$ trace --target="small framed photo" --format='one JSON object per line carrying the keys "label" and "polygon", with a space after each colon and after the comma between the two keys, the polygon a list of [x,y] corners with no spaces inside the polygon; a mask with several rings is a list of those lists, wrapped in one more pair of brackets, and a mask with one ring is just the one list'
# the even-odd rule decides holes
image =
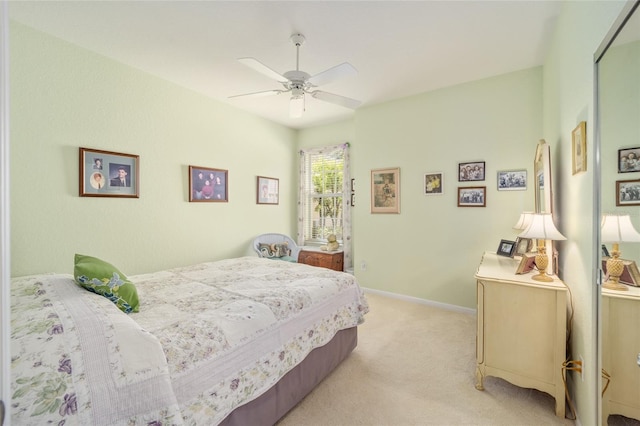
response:
{"label": "small framed photo", "polygon": [[586,135],[586,122],[582,120],[572,132],[572,174],[574,175],[581,172],[585,172],[587,170]]}
{"label": "small framed photo", "polygon": [[636,180],[626,180],[616,181],[616,206],[636,206],[640,205],[640,179]]}
{"label": "small framed photo", "polygon": [[497,171],[497,189],[500,191],[512,191],[527,190],[527,170],[509,170],[507,171]]}
{"label": "small framed photo", "polygon": [[371,170],[371,213],[389,213],[400,214],[400,168],[389,168],[387,169],[377,169]]}
{"label": "small framed photo", "polygon": [[139,156],[108,151],[90,149],[80,147],[79,152],[79,196],[84,197],[124,197],[139,198]]}
{"label": "small framed photo", "polygon": [[480,187],[458,187],[458,207],[486,207],[486,187],[482,186]]}
{"label": "small framed photo", "polygon": [[424,190],[425,195],[443,195],[443,172],[432,172],[424,174]]}
{"label": "small framed photo", "polygon": [[533,240],[528,238],[525,238],[517,237],[516,242],[516,247],[514,255],[522,256],[526,253],[531,251],[533,247]]}
{"label": "small framed photo", "polygon": [[636,147],[634,148],[626,148],[618,150],[618,173],[640,172],[640,147]]}
{"label": "small framed photo", "polygon": [[458,181],[462,182],[469,181],[485,181],[485,162],[483,161],[481,162],[467,162],[458,164]]}
{"label": "small framed photo", "polygon": [[516,249],[516,243],[515,241],[505,240],[504,239],[500,241],[498,248],[496,252],[499,255],[509,257],[513,257],[514,254]]}
{"label": "small framed photo", "polygon": [[221,169],[203,167],[189,165],[189,202],[228,202],[228,171]]}
{"label": "small framed photo", "polygon": [[258,176],[257,179],[257,204],[270,204],[275,205],[279,204],[279,179],[270,177]]}

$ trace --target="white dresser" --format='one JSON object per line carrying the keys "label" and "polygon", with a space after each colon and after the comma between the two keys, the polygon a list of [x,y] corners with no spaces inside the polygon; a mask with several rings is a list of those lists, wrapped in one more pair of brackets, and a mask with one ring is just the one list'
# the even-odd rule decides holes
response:
{"label": "white dresser", "polygon": [[565,394],[562,376],[562,366],[566,356],[567,289],[564,283],[555,276],[553,282],[545,283],[532,280],[533,273],[515,275],[519,260],[486,252],[483,257],[475,276],[477,280],[477,381],[476,388],[484,391],[483,378],[489,376],[499,377],[517,386],[537,389],[553,396],[556,401],[556,415],[565,418]]}
{"label": "white dresser", "polygon": [[[602,306],[601,310],[602,330],[602,367],[610,376],[610,383],[602,399],[603,426],[607,424],[607,419],[610,414],[618,414],[640,420],[640,287],[629,287],[629,291],[616,291],[602,288]],[[607,381],[603,379],[603,386]]]}

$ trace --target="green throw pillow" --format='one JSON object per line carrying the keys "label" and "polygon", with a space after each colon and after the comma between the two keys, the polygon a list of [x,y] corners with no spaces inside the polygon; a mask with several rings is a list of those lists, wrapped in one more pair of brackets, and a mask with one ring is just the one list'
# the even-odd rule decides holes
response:
{"label": "green throw pillow", "polygon": [[127,279],[127,277],[115,267],[109,263],[94,257],[76,254],[74,266],[74,276],[77,284],[90,291],[103,296],[110,300],[117,305],[119,309],[126,313],[135,312],[139,312],[139,301],[137,291],[135,285]]}

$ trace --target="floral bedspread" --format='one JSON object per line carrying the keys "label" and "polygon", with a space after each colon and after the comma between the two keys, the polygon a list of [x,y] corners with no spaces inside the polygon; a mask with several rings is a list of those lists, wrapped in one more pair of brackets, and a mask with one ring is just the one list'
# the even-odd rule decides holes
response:
{"label": "floral bedspread", "polygon": [[162,349],[157,339],[144,330],[106,298],[89,292],[75,284],[72,276],[49,274],[12,279],[11,292],[11,367],[12,401],[10,411],[12,423],[19,425],[106,425],[151,424],[161,418],[164,423],[182,424],[181,417]]}
{"label": "floral bedspread", "polygon": [[121,312],[110,301],[76,286],[70,275],[44,275],[14,279],[12,283],[12,419],[15,424],[174,424],[207,425],[219,423],[235,408],[260,396],[315,348],[324,345],[340,330],[359,325],[368,309],[363,293],[352,275],[306,265],[252,257],[243,257],[129,277],[136,286],[140,300],[140,312],[128,315]]}

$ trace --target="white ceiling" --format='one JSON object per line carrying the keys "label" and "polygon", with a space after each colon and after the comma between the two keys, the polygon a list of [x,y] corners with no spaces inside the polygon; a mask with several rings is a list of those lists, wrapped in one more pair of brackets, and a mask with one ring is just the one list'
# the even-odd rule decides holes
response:
{"label": "white ceiling", "polygon": [[240,57],[254,57],[280,74],[295,69],[296,50],[289,38],[295,32],[303,33],[307,40],[300,50],[300,69],[313,75],[343,62],[349,62],[359,71],[358,75],[321,86],[322,90],[363,101],[360,108],[456,84],[542,65],[561,5],[560,1],[475,1],[97,1],[12,1],[9,5],[10,18],[241,109],[293,128],[303,128],[347,118],[353,114],[352,110],[307,97],[306,110],[301,119],[289,119],[288,95],[227,99],[233,95],[282,88],[278,83],[238,62]]}

